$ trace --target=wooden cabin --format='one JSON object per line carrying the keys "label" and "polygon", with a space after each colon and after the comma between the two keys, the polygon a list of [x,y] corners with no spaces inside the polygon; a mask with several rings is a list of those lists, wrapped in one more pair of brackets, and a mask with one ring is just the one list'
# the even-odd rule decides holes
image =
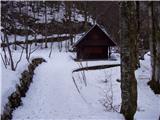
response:
{"label": "wooden cabin", "polygon": [[114,46],[116,46],[116,44],[109,36],[106,31],[105,31],[97,24],[91,28],[82,38],[77,41],[73,47],[77,53],[77,58],[75,59],[80,60],[94,60],[107,59],[109,58],[111,53],[111,49],[110,48]]}

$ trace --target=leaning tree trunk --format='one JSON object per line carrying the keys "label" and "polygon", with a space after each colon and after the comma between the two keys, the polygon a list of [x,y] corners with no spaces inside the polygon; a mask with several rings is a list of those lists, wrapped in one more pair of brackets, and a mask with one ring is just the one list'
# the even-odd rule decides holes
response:
{"label": "leaning tree trunk", "polygon": [[135,70],[135,62],[134,55],[135,57],[134,51],[135,53],[135,48],[134,44],[136,39],[136,33],[135,24],[136,24],[134,19],[135,17],[135,3],[133,2],[121,2],[120,5],[120,10],[121,18],[120,22],[121,32],[120,39],[121,37],[121,96],[122,100],[121,111],[120,111],[124,116],[126,120],[132,120],[134,119],[134,115],[136,111],[137,107],[137,83],[134,72]]}

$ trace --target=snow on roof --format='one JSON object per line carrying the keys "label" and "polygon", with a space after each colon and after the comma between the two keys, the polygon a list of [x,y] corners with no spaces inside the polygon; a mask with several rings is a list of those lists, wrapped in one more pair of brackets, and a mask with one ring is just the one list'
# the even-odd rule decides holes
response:
{"label": "snow on roof", "polygon": [[105,29],[100,26],[100,25],[96,23],[93,27],[80,38],[73,46],[74,47],[78,44],[79,44],[82,39],[95,27],[97,26],[103,31],[105,35],[109,37],[113,42],[116,46],[117,45],[110,37],[110,36]]}

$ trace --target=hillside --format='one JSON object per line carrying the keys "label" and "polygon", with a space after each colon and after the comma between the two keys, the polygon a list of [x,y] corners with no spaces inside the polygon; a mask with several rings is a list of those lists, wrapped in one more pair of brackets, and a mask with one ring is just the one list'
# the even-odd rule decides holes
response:
{"label": "hillside", "polygon": [[[15,37],[23,37],[27,35],[32,36],[36,39],[36,37],[41,35],[44,36],[50,36],[54,34],[72,34],[70,35],[81,33],[88,30],[91,27],[97,22],[100,23],[115,40],[117,39],[117,29],[118,25],[116,20],[118,16],[116,16],[111,13],[107,10],[111,8],[116,10],[115,8],[117,4],[113,2],[112,4],[92,2],[41,2],[43,1],[37,2],[11,2],[3,1],[1,2],[2,6],[2,14],[1,18],[2,22],[1,27],[2,25],[2,32],[6,31],[9,35],[15,36],[13,39],[19,39]],[[104,14],[106,13],[110,15],[111,16],[107,18],[109,19],[105,19]],[[104,12],[101,11],[103,7],[103,6],[108,6],[102,11]],[[114,28],[109,26],[113,24]],[[111,22],[112,19],[116,19],[115,20]]]}

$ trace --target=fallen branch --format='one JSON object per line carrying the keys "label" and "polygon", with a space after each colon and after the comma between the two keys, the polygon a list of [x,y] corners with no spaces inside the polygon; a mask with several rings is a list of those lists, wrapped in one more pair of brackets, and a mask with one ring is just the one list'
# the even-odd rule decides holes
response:
{"label": "fallen branch", "polygon": [[73,72],[77,72],[85,70],[91,70],[104,69],[114,67],[120,66],[120,64],[112,64],[110,65],[104,65],[92,66],[80,68],[73,70]]}
{"label": "fallen branch", "polygon": [[[25,41],[19,41],[7,43],[2,42],[4,43],[1,43],[1,47],[6,47],[12,45],[16,45],[27,44],[40,43],[44,43],[44,39],[43,38],[41,39],[34,40],[36,39],[31,40],[27,40],[27,42]],[[59,42],[64,41],[70,38],[67,36],[63,36],[65,37],[59,37],[53,38],[55,37],[51,38],[47,38],[46,42]]]}

